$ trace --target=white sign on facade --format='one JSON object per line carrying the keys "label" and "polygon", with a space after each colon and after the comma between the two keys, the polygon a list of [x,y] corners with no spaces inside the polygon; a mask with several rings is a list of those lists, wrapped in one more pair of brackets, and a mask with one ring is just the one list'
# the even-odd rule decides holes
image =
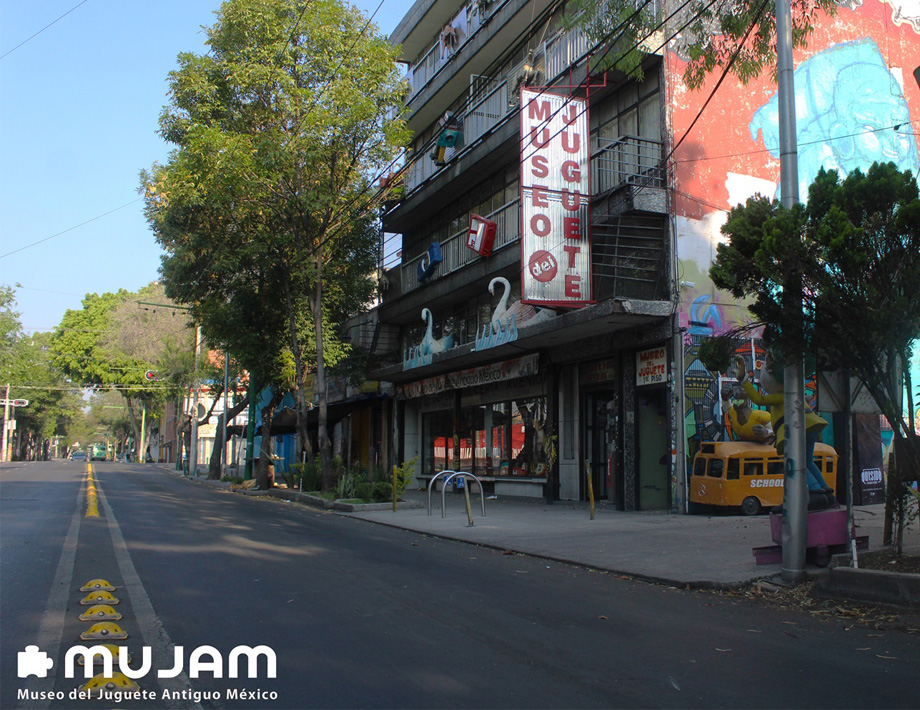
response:
{"label": "white sign on facade", "polygon": [[535,353],[520,358],[469,369],[452,372],[399,386],[398,391],[402,398],[411,398],[437,394],[450,390],[468,388],[536,375],[539,370],[539,354]]}
{"label": "white sign on facade", "polygon": [[587,105],[583,99],[550,94],[540,90],[522,88],[521,93],[521,211],[522,302],[559,307],[579,307],[592,303],[591,243],[590,238],[590,184],[589,127]]}
{"label": "white sign on facade", "polygon": [[667,348],[663,346],[638,352],[636,356],[636,382],[637,386],[648,385],[667,382]]}

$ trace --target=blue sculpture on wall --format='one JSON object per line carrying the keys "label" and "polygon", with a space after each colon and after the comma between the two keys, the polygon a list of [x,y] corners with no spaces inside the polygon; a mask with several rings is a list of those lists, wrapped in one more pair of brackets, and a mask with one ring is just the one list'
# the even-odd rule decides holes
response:
{"label": "blue sculpture on wall", "polygon": [[[800,186],[800,200],[806,201],[809,186],[821,168],[837,170],[843,177],[858,168],[864,171],[874,162],[893,162],[902,170],[920,171],[920,158],[908,107],[900,84],[888,67],[876,43],[870,38],[836,45],[800,63],[794,74]],[[778,121],[778,104],[776,95],[757,111],[749,126],[754,140],[761,131],[764,144],[776,158],[779,154]]]}

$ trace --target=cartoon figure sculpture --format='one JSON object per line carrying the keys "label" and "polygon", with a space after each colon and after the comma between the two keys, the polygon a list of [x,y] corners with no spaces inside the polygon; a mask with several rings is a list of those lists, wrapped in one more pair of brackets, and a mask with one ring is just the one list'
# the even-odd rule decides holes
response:
{"label": "cartoon figure sculpture", "polygon": [[[773,368],[772,358],[769,352],[765,356],[760,373],[761,392],[755,388],[746,373],[741,383],[744,391],[752,402],[761,406],[769,406],[772,426],[776,437],[775,449],[782,455],[785,449],[784,404],[784,397],[782,377],[782,370]],[[808,489],[811,494],[830,494],[834,491],[826,483],[820,470],[814,462],[814,450],[821,431],[827,426],[827,422],[812,411],[806,402],[805,421],[806,436],[805,457]],[[743,360],[738,364],[739,357],[735,362],[739,370],[743,369]]]}
{"label": "cartoon figure sculpture", "polygon": [[774,437],[771,420],[771,414],[763,410],[753,410],[751,403],[740,383],[723,385],[721,392],[722,410],[728,416],[733,432],[740,440],[761,443],[770,443]]}

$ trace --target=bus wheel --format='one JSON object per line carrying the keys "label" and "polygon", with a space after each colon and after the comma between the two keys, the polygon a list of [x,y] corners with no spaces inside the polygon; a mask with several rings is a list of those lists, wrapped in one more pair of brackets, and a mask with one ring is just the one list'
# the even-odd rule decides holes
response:
{"label": "bus wheel", "polygon": [[743,500],[741,507],[743,513],[748,516],[756,515],[760,512],[761,506],[759,501],[756,497],[750,496]]}

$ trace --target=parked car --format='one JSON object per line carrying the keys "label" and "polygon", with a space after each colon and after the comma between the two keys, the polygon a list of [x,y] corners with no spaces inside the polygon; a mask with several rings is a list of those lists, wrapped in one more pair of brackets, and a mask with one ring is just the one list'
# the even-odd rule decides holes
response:
{"label": "parked car", "polygon": [[86,452],[77,450],[71,453],[70,459],[74,461],[86,461],[87,457]]}

